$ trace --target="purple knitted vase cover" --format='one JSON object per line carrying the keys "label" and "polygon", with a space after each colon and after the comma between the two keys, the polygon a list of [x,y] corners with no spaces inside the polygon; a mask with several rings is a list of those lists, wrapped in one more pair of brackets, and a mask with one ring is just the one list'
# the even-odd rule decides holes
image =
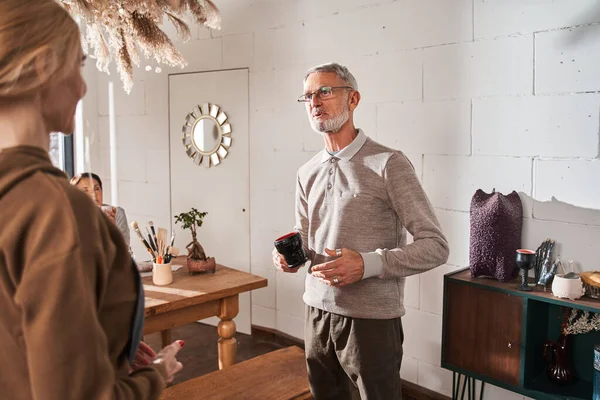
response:
{"label": "purple knitted vase cover", "polygon": [[521,234],[523,213],[521,200],[515,191],[505,196],[498,192],[488,194],[478,189],[472,199],[470,209],[470,268],[472,277],[485,276],[493,277],[500,281],[505,282],[513,279],[517,276],[519,271],[516,265],[516,251],[521,245]]}

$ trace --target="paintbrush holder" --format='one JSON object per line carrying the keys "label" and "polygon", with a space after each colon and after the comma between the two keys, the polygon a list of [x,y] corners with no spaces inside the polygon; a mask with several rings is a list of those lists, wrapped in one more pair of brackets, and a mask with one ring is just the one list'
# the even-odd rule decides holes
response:
{"label": "paintbrush holder", "polygon": [[158,286],[163,286],[171,284],[173,280],[173,276],[171,267],[171,263],[165,264],[161,264],[153,263],[153,271],[152,275],[153,283]]}

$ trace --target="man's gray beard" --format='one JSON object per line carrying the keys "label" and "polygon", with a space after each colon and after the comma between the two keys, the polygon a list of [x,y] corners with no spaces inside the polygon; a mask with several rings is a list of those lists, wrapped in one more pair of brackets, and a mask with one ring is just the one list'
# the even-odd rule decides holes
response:
{"label": "man's gray beard", "polygon": [[330,132],[335,133],[339,131],[342,127],[349,119],[349,111],[347,107],[343,112],[335,116],[330,119],[323,121],[315,121],[312,115],[309,119],[311,126],[314,131],[318,133],[323,133]]}

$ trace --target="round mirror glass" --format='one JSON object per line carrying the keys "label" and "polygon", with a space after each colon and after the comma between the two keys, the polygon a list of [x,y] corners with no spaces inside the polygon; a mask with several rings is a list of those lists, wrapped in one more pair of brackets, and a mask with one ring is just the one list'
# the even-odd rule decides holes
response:
{"label": "round mirror glass", "polygon": [[219,123],[215,119],[205,116],[200,118],[195,122],[192,134],[192,139],[195,147],[202,153],[209,154],[217,150],[221,142],[222,136]]}

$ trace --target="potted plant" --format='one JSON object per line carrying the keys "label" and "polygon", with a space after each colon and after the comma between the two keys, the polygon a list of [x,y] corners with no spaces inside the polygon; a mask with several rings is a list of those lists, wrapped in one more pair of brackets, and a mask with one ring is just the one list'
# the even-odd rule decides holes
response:
{"label": "potted plant", "polygon": [[188,251],[187,260],[187,267],[190,274],[205,273],[209,272],[214,274],[216,265],[214,257],[207,257],[203,248],[197,240],[196,233],[197,228],[202,226],[203,222],[203,218],[207,215],[207,212],[199,212],[197,209],[193,208],[189,212],[181,213],[175,217],[175,224],[181,223],[184,230],[185,229],[189,229],[192,234],[192,241],[186,247]]}

